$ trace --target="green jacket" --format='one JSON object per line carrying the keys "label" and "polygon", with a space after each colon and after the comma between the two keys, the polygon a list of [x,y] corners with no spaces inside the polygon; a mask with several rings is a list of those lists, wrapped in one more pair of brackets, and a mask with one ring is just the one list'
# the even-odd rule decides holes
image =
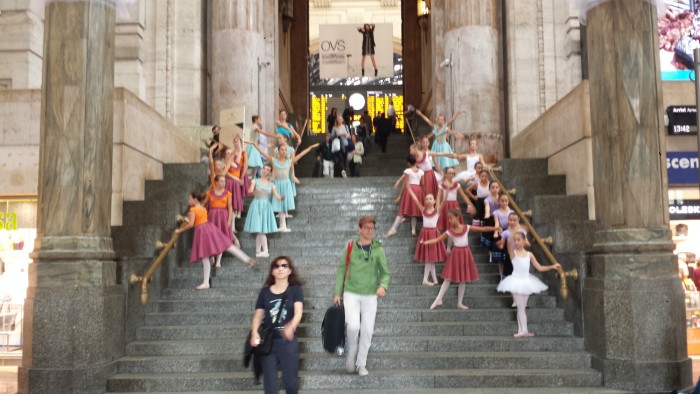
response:
{"label": "green jacket", "polygon": [[[375,294],[378,287],[382,287],[388,290],[388,285],[390,281],[390,275],[387,266],[386,256],[381,242],[377,240],[372,240],[371,246],[369,254],[356,245],[358,240],[355,238],[350,256],[349,268],[345,285],[345,290],[356,294],[365,295]],[[341,295],[346,262],[347,244],[346,244],[340,257],[340,262],[336,276],[336,282],[335,295]]]}

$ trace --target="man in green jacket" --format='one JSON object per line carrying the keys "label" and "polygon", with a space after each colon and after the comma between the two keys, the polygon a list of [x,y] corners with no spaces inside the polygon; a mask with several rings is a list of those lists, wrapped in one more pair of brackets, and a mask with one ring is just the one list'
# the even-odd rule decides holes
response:
{"label": "man in green jacket", "polygon": [[[345,313],[345,319],[347,326],[346,357],[346,372],[351,373],[357,372],[361,376],[369,375],[366,365],[368,351],[371,344],[377,307],[377,296],[385,297],[390,279],[385,253],[380,241],[374,239],[376,224],[375,218],[371,216],[362,216],[359,221],[359,238],[344,247],[336,277],[336,286],[333,301],[336,305],[340,305],[342,296]],[[349,260],[346,273],[346,262],[349,253]]]}

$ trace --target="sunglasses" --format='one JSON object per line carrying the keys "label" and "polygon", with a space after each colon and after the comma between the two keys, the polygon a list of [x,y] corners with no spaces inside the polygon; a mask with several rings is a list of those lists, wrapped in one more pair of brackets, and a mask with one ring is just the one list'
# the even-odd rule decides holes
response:
{"label": "sunglasses", "polygon": [[273,267],[276,269],[285,269],[289,268],[289,265],[287,264],[278,264]]}

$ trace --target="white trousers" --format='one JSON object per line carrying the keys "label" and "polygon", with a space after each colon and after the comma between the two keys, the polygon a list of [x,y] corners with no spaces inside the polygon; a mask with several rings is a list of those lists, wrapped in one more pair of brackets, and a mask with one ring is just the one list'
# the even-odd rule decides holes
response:
{"label": "white trousers", "polygon": [[323,159],[323,173],[324,177],[334,178],[334,162],[330,160],[327,160]]}
{"label": "white trousers", "polygon": [[371,343],[373,332],[377,308],[377,297],[375,294],[369,295],[360,295],[345,291],[343,301],[344,305],[347,337],[346,350],[348,360],[355,359],[355,367],[365,367],[368,353]]}

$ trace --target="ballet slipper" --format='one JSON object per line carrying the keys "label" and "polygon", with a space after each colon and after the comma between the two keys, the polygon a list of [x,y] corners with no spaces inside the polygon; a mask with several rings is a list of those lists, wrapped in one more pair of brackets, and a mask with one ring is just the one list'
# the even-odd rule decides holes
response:
{"label": "ballet slipper", "polygon": [[280,228],[279,227],[278,232],[284,232],[286,233],[291,232],[291,229],[287,227],[283,227],[285,228]]}
{"label": "ballet slipper", "polygon": [[536,335],[533,333],[527,332],[525,333],[527,337],[533,337]]}
{"label": "ballet slipper", "polygon": [[415,231],[414,230],[411,234],[411,236],[415,238],[417,236]]}
{"label": "ballet slipper", "polygon": [[220,262],[216,264],[213,266],[216,268],[221,268],[221,264]]}
{"label": "ballet slipper", "polygon": [[251,258],[244,262],[244,263],[248,268],[252,269],[255,265],[255,260]]}
{"label": "ballet slipper", "polygon": [[258,255],[260,256],[256,255],[256,257],[266,258],[269,257],[269,253],[267,252],[262,252]]}
{"label": "ballet slipper", "polygon": [[521,332],[514,334],[513,337],[517,338],[521,338],[527,336],[527,334],[525,333],[519,333]]}
{"label": "ballet slipper", "polygon": [[390,230],[385,234],[385,238],[388,239],[396,235],[397,233],[398,232],[394,230]]}
{"label": "ballet slipper", "polygon": [[442,301],[435,300],[433,304],[431,305],[430,310],[433,310],[442,305]]}
{"label": "ballet slipper", "polygon": [[435,283],[431,282],[424,281],[423,283],[422,281],[422,286],[424,286],[431,287],[435,285]]}
{"label": "ballet slipper", "polygon": [[439,281],[437,280],[436,280],[432,282],[434,286],[435,285],[439,285]]}
{"label": "ballet slipper", "polygon": [[457,307],[458,309],[467,310],[469,309],[469,307],[465,305],[461,304],[458,304]]}
{"label": "ballet slipper", "polygon": [[210,288],[210,285],[207,283],[203,283],[196,287],[195,289],[200,290],[205,290]]}

